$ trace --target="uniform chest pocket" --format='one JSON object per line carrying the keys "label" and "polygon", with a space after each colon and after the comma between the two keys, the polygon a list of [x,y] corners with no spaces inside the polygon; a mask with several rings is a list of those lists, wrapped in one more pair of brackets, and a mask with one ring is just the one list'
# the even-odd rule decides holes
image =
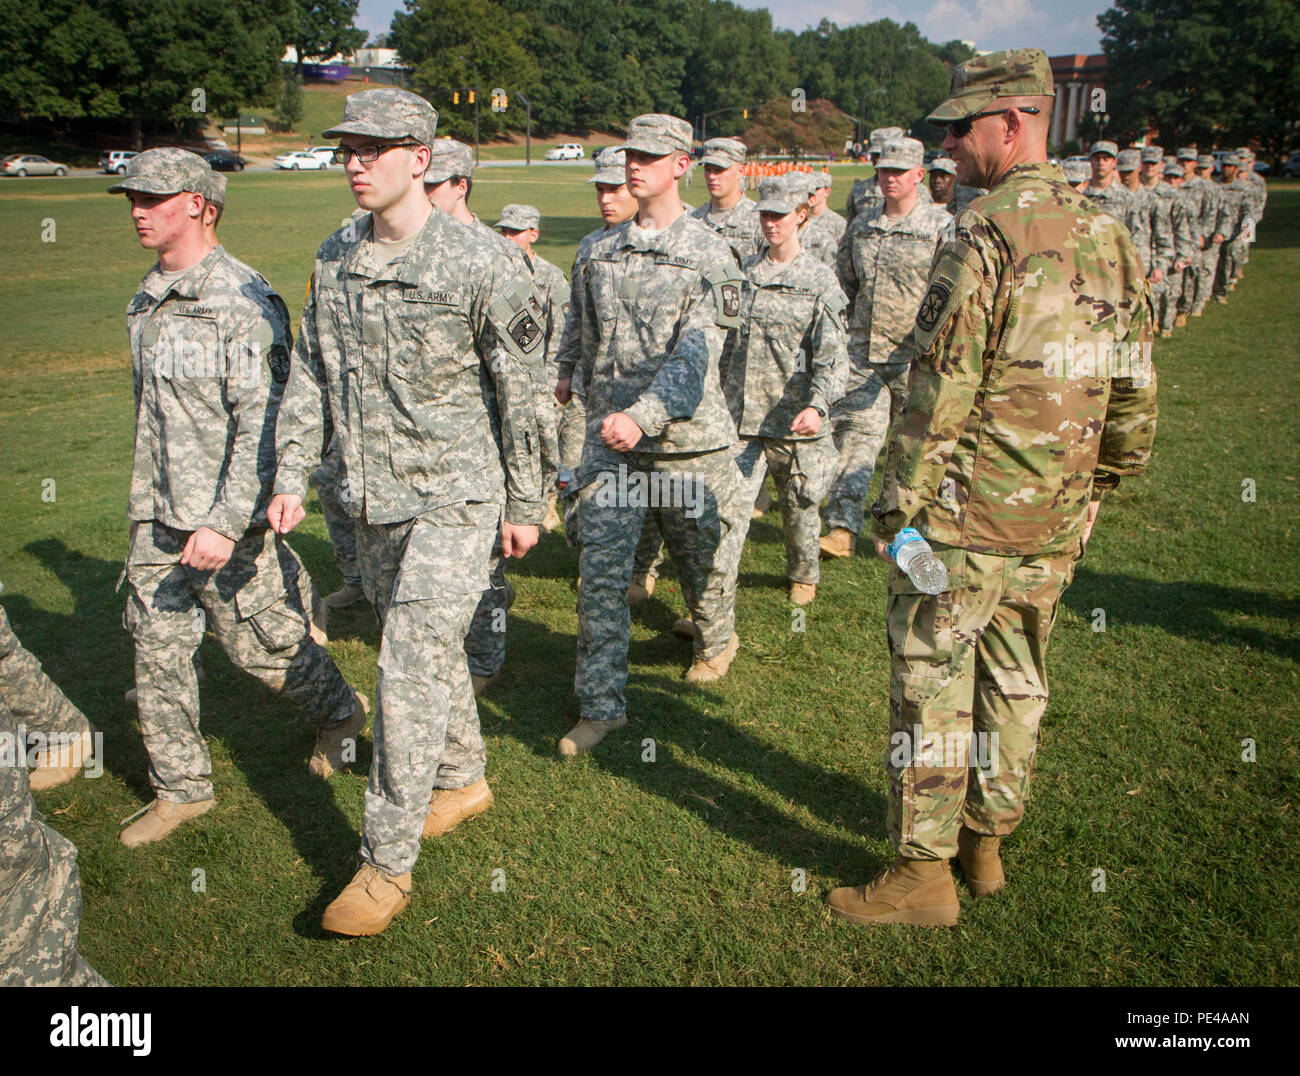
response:
{"label": "uniform chest pocket", "polygon": [[437,395],[439,382],[470,365],[477,365],[477,357],[468,323],[457,306],[422,302],[400,302],[389,320],[389,338],[387,342],[387,372],[390,378],[419,386],[427,395]]}
{"label": "uniform chest pocket", "polygon": [[770,352],[788,373],[808,369],[807,355],[802,355],[804,343],[814,310],[815,298],[773,289],[760,289],[753,302],[750,315],[749,334],[752,346],[760,338],[766,341]]}
{"label": "uniform chest pocket", "polygon": [[239,357],[228,361],[222,338],[215,320],[208,318],[162,316],[148,323],[141,332],[141,353],[146,373],[159,382],[168,383],[176,393],[197,393],[204,396],[214,385],[218,388],[227,374],[238,377],[240,370],[227,368]]}

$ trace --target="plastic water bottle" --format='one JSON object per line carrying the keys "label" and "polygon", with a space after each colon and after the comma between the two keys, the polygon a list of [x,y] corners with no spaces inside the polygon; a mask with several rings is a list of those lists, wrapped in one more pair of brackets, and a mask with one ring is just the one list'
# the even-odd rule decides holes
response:
{"label": "plastic water bottle", "polygon": [[567,489],[574,479],[574,473],[566,467],[560,467],[558,473],[556,484],[558,490],[563,491]]}
{"label": "plastic water bottle", "polygon": [[935,556],[930,546],[916,529],[909,527],[899,532],[888,547],[888,551],[901,571],[906,574],[921,593],[935,595],[948,589],[948,578],[946,568]]}

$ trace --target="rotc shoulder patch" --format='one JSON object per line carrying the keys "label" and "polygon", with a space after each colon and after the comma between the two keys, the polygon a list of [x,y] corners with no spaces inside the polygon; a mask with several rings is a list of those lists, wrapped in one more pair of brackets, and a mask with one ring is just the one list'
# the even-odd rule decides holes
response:
{"label": "rotc shoulder patch", "polygon": [[536,348],[541,339],[542,334],[538,323],[529,311],[520,311],[510,320],[507,330],[510,337],[524,354],[528,354]]}
{"label": "rotc shoulder patch", "polygon": [[278,384],[283,384],[287,382],[290,370],[290,355],[288,349],[283,344],[274,344],[268,351],[268,363],[273,380]]}
{"label": "rotc shoulder patch", "polygon": [[739,316],[740,298],[739,285],[727,283],[720,286],[723,314],[731,319]]}
{"label": "rotc shoulder patch", "polygon": [[921,302],[917,317],[917,324],[924,332],[930,332],[935,328],[951,294],[951,288],[945,282],[936,280],[931,285]]}

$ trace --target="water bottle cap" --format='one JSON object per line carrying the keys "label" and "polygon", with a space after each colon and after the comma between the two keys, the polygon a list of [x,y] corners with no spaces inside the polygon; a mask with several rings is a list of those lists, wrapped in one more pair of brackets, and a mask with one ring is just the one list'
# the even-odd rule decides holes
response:
{"label": "water bottle cap", "polygon": [[919,531],[912,527],[907,527],[898,532],[892,542],[888,545],[887,550],[892,558],[896,559],[898,551],[905,545],[913,541],[924,540]]}

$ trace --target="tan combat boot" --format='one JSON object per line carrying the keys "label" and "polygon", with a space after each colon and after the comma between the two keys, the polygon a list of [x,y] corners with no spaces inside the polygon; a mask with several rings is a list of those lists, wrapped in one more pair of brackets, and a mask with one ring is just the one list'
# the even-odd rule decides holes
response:
{"label": "tan combat boot", "polygon": [[203,815],[215,806],[215,797],[192,803],[177,803],[156,799],[140,811],[124,820],[123,825],[137,819],[119,835],[121,843],[128,847],[135,847],[158,840],[168,835],[186,821]]}
{"label": "tan combat boot", "polygon": [[789,600],[795,605],[806,606],[812,603],[816,597],[817,585],[800,582],[793,582],[789,584],[788,594]]}
{"label": "tan combat boot", "polygon": [[1176,316],[1174,324],[1174,328],[1181,328],[1186,326],[1188,321],[1188,313],[1181,313]]}
{"label": "tan combat boot", "polygon": [[905,924],[927,926],[953,926],[957,924],[960,907],[948,860],[919,860],[899,858],[892,867],[867,886],[843,887],[831,891],[826,900],[832,915],[865,925],[884,924]]}
{"label": "tan combat boot", "polygon": [[29,775],[29,785],[31,792],[42,791],[71,781],[79,774],[86,761],[94,758],[94,729],[89,723],[78,745],[48,745],[36,754],[33,768]]}
{"label": "tan combat boot", "polygon": [[378,934],[385,930],[395,916],[410,904],[411,872],[398,876],[391,876],[366,863],[335,900],[328,905],[322,917],[322,927],[330,932],[350,936],[368,936]]}
{"label": "tan combat boot", "polygon": [[368,712],[368,698],[357,691],[352,716],[336,725],[318,728],[315,745],[309,764],[309,772],[325,780],[346,764],[343,759],[344,739],[352,739],[355,752],[355,740],[365,726]]}
{"label": "tan combat boot", "polygon": [[653,594],[656,583],[656,577],[647,574],[634,576],[627,590],[626,595],[628,605],[633,606],[645,601]]}
{"label": "tan combat boot", "polygon": [[558,748],[560,756],[570,757],[589,750],[600,743],[609,733],[622,728],[627,724],[626,714],[614,720],[598,721],[583,719],[559,741]]}
{"label": "tan combat boot", "polygon": [[310,635],[314,642],[323,647],[327,645],[329,639],[327,634],[329,606],[326,600],[322,599],[313,586],[311,596],[311,605],[308,626]]}
{"label": "tan combat boot", "polygon": [[474,697],[477,697],[490,688],[500,678],[501,672],[499,669],[496,673],[488,675],[471,674],[471,679]]}
{"label": "tan combat boot", "polygon": [[718,655],[712,659],[705,661],[697,657],[684,677],[687,682],[696,683],[704,683],[716,681],[725,676],[734,657],[738,650],[739,642],[738,635],[733,633],[725,649]]}
{"label": "tan combat boot", "polygon": [[765,514],[773,505],[773,499],[765,482],[760,488],[752,512],[752,519],[756,520],[762,518]]}
{"label": "tan combat boot", "polygon": [[962,825],[958,838],[958,859],[963,871],[967,885],[975,896],[991,895],[1005,886],[1006,882],[999,854],[1000,837],[980,834]]}
{"label": "tan combat boot", "polygon": [[330,609],[345,608],[355,604],[364,598],[364,593],[361,587],[357,585],[346,584],[338,590],[333,592],[324,598],[324,604]]}
{"label": "tan combat boot", "polygon": [[693,621],[687,617],[677,618],[671,629],[673,635],[680,639],[693,642],[696,638],[696,630]]}
{"label": "tan combat boot", "polygon": [[471,784],[459,789],[451,790],[433,789],[429,807],[421,838],[444,835],[464,820],[486,812],[494,803],[494,797],[484,777]]}
{"label": "tan combat boot", "polygon": [[819,540],[821,556],[825,558],[843,558],[852,556],[855,548],[855,537],[852,532],[844,528],[834,528]]}
{"label": "tan combat boot", "polygon": [[1165,339],[1172,338],[1173,334],[1172,330],[1168,329],[1160,329],[1159,334],[1160,338]]}

